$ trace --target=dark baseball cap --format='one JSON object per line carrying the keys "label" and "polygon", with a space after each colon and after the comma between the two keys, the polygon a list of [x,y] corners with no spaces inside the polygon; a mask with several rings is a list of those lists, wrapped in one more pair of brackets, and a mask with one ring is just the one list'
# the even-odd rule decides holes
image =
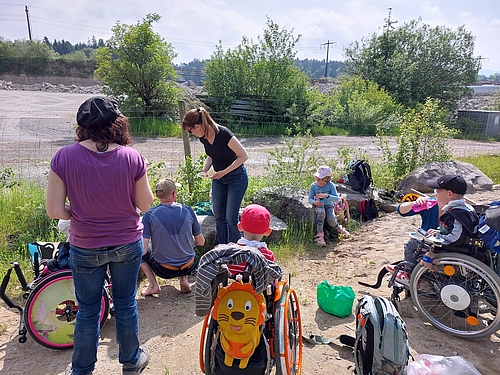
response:
{"label": "dark baseball cap", "polygon": [[427,180],[427,186],[431,188],[438,189],[442,189],[449,190],[457,194],[464,195],[467,190],[467,184],[463,177],[456,175],[445,175],[435,179],[431,180]]}
{"label": "dark baseball cap", "polygon": [[103,96],[95,96],[86,100],[79,108],[77,114],[77,123],[81,126],[91,126],[102,123],[107,123],[114,120],[118,117],[122,115],[118,108],[117,100]]}

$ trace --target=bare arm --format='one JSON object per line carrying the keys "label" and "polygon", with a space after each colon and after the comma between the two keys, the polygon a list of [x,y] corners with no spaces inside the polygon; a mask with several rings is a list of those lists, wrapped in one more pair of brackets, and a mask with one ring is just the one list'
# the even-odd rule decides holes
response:
{"label": "bare arm", "polygon": [[412,209],[413,203],[415,202],[404,202],[400,204],[398,210],[399,214],[405,214],[409,213]]}
{"label": "bare arm", "polygon": [[143,238],[143,245],[144,249],[143,250],[143,254],[146,254],[147,252],[149,241],[149,239],[147,238]]}
{"label": "bare arm", "polygon": [[70,206],[66,204],[66,195],[67,197],[66,187],[63,180],[50,168],[48,180],[48,185],[46,193],[46,210],[49,217],[53,219],[58,219],[71,220],[71,215]]}
{"label": "bare arm", "polygon": [[194,244],[197,246],[203,246],[205,243],[205,239],[202,233],[198,234],[200,235],[194,236]]}
{"label": "bare arm", "polygon": [[228,147],[237,155],[236,159],[228,167],[221,171],[217,171],[211,178],[218,179],[224,176],[237,168],[243,164],[248,159],[248,155],[246,151],[237,138],[233,136],[228,143]]}
{"label": "bare arm", "polygon": [[414,204],[424,204],[427,202],[428,198],[429,197],[418,197],[416,201],[406,202],[404,202],[400,204],[398,212],[403,215],[408,213],[411,211]]}
{"label": "bare arm", "polygon": [[208,155],[205,161],[204,166],[202,170],[202,172],[207,172],[210,168],[212,165],[212,158],[209,156]]}
{"label": "bare arm", "polygon": [[154,198],[149,183],[147,173],[145,173],[136,183],[135,200],[134,198],[136,207],[140,209],[142,212],[146,212],[150,208]]}

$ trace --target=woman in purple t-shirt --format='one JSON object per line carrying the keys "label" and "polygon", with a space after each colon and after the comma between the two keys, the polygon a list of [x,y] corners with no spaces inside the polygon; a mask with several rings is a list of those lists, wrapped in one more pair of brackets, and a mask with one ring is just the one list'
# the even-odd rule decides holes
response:
{"label": "woman in purple t-shirt", "polygon": [[209,177],[212,179],[212,209],[216,222],[217,239],[219,244],[236,243],[242,236],[237,226],[239,219],[239,210],[248,185],[248,177],[244,164],[249,155],[239,141],[229,129],[216,123],[204,108],[200,107],[190,110],[186,113],[182,122],[182,129],[199,138],[204,147],[207,157],[202,172],[207,173],[212,166],[215,173]]}
{"label": "woman in purple t-shirt", "polygon": [[147,348],[139,345],[138,332],[138,315],[135,297],[137,278],[143,252],[142,227],[137,208],[144,212],[150,208],[153,198],[146,171],[147,163],[138,151],[126,146],[131,144],[128,119],[123,116],[118,109],[116,101],[108,97],[96,96],[88,99],[80,107],[77,114],[76,143],[64,147],[57,151],[51,162],[46,197],[46,211],[51,218],[70,220],[69,240],[70,244],[70,261],[78,306],[78,310],[74,334],[74,347],[72,361],[66,370],[66,375],[82,375],[91,374],[95,366],[99,336],[99,317],[105,277],[108,267],[112,277],[117,341],[119,345],[119,362],[123,364],[123,374],[139,374],[149,363],[149,354]]}

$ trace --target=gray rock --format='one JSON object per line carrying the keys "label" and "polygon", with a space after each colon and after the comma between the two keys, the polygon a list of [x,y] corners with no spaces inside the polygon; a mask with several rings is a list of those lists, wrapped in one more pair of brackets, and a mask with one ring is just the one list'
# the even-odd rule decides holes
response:
{"label": "gray rock", "polygon": [[[205,251],[208,251],[217,245],[217,240],[215,226],[215,220],[214,216],[206,215],[196,215],[201,228],[203,234],[205,238],[205,245],[201,248]],[[286,223],[273,215],[271,215],[270,229],[274,229],[269,236],[262,239],[267,242],[272,242],[278,240],[282,235],[283,231],[287,229],[288,227]]]}
{"label": "gray rock", "polygon": [[442,175],[453,174],[461,175],[467,182],[469,193],[475,192],[479,190],[487,190],[491,191],[493,188],[493,182],[486,175],[473,165],[471,164],[458,161],[452,161],[448,162],[432,162],[418,168],[404,178],[398,187],[399,190],[406,194],[412,193],[412,188],[423,193],[430,193],[434,191],[426,185],[426,180],[437,178]]}

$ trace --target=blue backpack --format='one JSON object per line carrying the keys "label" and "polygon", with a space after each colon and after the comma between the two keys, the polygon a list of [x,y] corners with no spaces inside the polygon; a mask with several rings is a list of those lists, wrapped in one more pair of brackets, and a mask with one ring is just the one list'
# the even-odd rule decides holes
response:
{"label": "blue backpack", "polygon": [[484,215],[479,218],[478,234],[488,248],[495,252],[500,253],[500,201],[496,201],[491,203],[490,202],[490,207],[486,210]]}

